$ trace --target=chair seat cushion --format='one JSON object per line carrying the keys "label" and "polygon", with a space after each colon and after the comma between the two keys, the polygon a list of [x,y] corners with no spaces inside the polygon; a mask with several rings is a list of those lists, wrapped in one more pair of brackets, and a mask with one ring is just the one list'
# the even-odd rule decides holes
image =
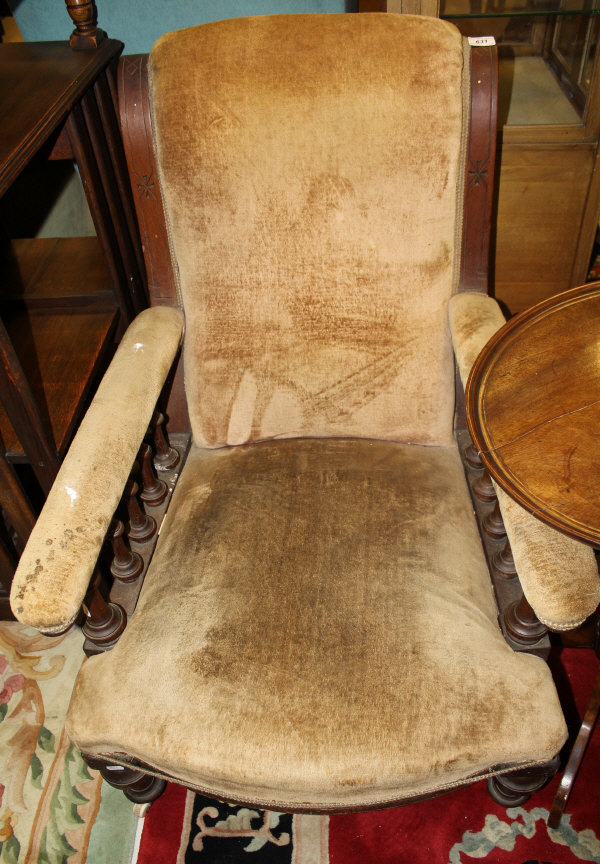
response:
{"label": "chair seat cushion", "polygon": [[366,440],[306,439],[262,443],[209,451],[193,447],[177,486],[135,614],[114,650],[86,661],[76,684],[68,718],[69,733],[84,753],[124,759],[128,753],[157,771],[218,798],[246,801],[273,809],[330,809],[380,805],[444,789],[510,766],[544,763],[560,750],[567,732],[550,673],[540,658],[511,651],[497,625],[495,604],[457,449],[418,446]]}

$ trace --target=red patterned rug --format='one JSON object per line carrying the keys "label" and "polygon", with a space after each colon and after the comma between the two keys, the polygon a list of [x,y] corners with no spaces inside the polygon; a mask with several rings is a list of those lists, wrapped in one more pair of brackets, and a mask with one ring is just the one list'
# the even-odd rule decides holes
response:
{"label": "red patterned rug", "polygon": [[[505,809],[492,802],[483,782],[418,804],[380,811],[327,817],[286,815],[226,806],[170,785],[145,818],[137,864],[299,864],[466,864],[481,860],[487,864],[574,864],[581,861],[600,863],[600,728],[592,738],[559,830],[548,829],[546,821],[559,780],[559,776],[522,807]],[[575,735],[592,687],[598,662],[591,650],[563,650],[553,666],[569,727]]]}

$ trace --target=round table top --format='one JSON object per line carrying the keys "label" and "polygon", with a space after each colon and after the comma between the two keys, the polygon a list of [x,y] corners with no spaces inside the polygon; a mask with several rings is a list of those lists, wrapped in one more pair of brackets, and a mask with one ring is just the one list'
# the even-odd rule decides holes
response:
{"label": "round table top", "polygon": [[513,318],[492,337],[475,362],[467,385],[466,400],[469,429],[474,443],[491,475],[510,495],[537,517],[568,534],[600,548],[600,281],[556,295]]}

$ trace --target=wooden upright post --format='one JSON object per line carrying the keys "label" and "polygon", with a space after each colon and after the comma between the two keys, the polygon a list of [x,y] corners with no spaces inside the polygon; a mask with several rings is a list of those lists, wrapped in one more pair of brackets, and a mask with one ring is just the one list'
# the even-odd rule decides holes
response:
{"label": "wooden upright post", "polygon": [[70,38],[70,45],[73,50],[94,50],[106,37],[106,33],[97,27],[97,12],[94,0],[65,0],[68,13],[75,25],[75,29]]}

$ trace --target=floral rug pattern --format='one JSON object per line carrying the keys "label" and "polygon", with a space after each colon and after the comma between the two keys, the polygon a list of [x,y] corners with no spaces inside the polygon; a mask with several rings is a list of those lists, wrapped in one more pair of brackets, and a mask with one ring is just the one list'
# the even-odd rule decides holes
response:
{"label": "floral rug pattern", "polygon": [[[553,832],[545,823],[559,777],[522,807],[505,809],[493,804],[482,783],[419,804],[384,811],[333,816],[292,816],[218,804],[170,784],[144,821],[138,857],[135,842],[139,823],[123,794],[103,783],[98,773],[89,769],[68,739],[63,728],[69,696],[82,659],[82,635],[77,629],[55,638],[45,637],[19,623],[0,622],[0,864],[134,864],[193,864],[205,861],[209,864],[355,864],[465,864],[477,860],[492,864],[566,864],[587,861],[600,863],[600,787],[597,767],[600,762],[600,728],[595,732],[560,828]],[[587,701],[598,662],[590,651],[563,651],[557,682],[573,734]]]}
{"label": "floral rug pattern", "polygon": [[[83,658],[81,632],[74,628],[62,636],[46,637],[23,625],[12,622],[0,622],[0,864],[81,864],[87,860],[95,864],[127,864],[131,859],[136,823],[131,806],[120,794],[103,783],[99,774],[89,769],[64,732],[64,720],[72,687]],[[117,848],[110,849],[110,857],[104,857],[110,848],[93,837],[95,833],[115,835],[115,830],[119,837]],[[98,854],[93,859],[88,853],[91,848],[98,848]]]}
{"label": "floral rug pattern", "polygon": [[[171,784],[150,810],[144,824],[137,864],[268,864],[476,864],[578,864],[583,861],[600,863],[600,725],[593,735],[560,826],[556,831],[547,827],[547,819],[560,778],[559,774],[522,807],[502,808],[489,798],[484,780],[450,793],[403,807],[330,816],[289,816],[217,803]],[[563,649],[555,655],[551,664],[571,734],[571,746],[592,689],[599,661],[590,650]]]}

